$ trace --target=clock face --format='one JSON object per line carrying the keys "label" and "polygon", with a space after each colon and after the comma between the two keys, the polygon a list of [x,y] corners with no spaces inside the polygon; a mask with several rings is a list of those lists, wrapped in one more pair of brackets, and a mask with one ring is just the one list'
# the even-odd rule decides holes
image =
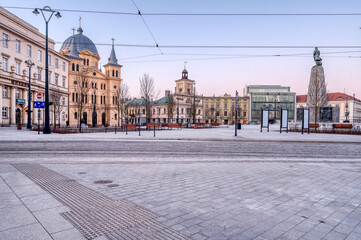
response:
{"label": "clock face", "polygon": [[96,76],[96,72],[93,72],[93,76]]}

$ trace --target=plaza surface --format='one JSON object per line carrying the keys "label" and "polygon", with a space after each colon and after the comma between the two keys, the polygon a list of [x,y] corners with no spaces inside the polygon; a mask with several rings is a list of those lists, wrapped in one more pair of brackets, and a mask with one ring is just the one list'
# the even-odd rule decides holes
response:
{"label": "plaza surface", "polygon": [[234,137],[234,128],[200,129],[188,129],[163,131],[151,132],[142,131],[140,136],[136,132],[122,133],[58,134],[46,135],[0,127],[0,216],[0,239],[308,239],[361,239],[361,137],[348,135],[280,133],[276,124],[267,132],[260,133],[259,126],[245,126]]}

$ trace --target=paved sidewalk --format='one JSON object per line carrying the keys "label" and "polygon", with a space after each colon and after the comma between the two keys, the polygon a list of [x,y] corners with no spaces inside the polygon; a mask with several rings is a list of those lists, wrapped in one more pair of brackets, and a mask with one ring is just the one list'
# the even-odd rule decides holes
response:
{"label": "paved sidewalk", "polygon": [[50,239],[59,240],[76,240],[85,239],[79,231],[71,224],[62,217],[60,213],[70,211],[45,191],[32,181],[10,165],[0,164],[0,239],[3,240],[46,240]]}

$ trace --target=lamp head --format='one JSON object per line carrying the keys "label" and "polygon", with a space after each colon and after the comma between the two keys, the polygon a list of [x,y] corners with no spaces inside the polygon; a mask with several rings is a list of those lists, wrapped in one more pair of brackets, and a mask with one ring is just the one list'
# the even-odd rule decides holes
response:
{"label": "lamp head", "polygon": [[54,15],[58,18],[61,18],[62,17],[60,13],[61,12],[58,12]]}
{"label": "lamp head", "polygon": [[38,15],[39,13],[38,7],[37,9],[36,7],[33,11],[33,14]]}

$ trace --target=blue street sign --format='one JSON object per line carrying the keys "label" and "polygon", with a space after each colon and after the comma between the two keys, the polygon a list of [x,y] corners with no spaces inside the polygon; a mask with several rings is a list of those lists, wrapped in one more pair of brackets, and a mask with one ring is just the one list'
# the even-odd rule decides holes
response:
{"label": "blue street sign", "polygon": [[34,101],[33,104],[33,108],[45,108],[45,102],[38,101]]}

